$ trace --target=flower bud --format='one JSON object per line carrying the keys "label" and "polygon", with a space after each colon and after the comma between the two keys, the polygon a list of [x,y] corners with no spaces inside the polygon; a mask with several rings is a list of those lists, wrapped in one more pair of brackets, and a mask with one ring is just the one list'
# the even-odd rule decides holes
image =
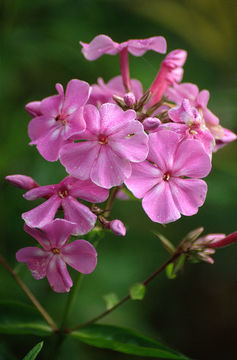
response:
{"label": "flower bud", "polygon": [[228,235],[229,236],[224,236],[216,237],[209,243],[208,247],[215,248],[219,248],[224,247],[231,244],[235,242],[237,242],[237,231],[235,231],[235,232]]}
{"label": "flower bud", "polygon": [[161,121],[157,118],[153,117],[149,117],[144,119],[143,124],[145,130],[151,132],[155,132],[158,128],[161,123]]}
{"label": "flower bud", "polygon": [[135,95],[131,92],[127,92],[129,93],[126,93],[123,99],[124,99],[124,102],[128,108],[133,108],[134,105],[136,101]]}
{"label": "flower bud", "polygon": [[112,220],[109,224],[110,229],[115,235],[120,236],[125,236],[126,234],[126,229],[124,225],[121,220],[115,219],[117,220]]}
{"label": "flower bud", "polygon": [[36,187],[38,187],[38,185],[31,177],[23,175],[10,175],[5,177],[5,179],[11,183],[13,185],[19,188],[27,190],[30,190]]}
{"label": "flower bud", "polygon": [[163,64],[170,68],[170,69],[174,69],[178,67],[182,67],[184,64],[186,60],[187,56],[187,52],[185,50],[179,49],[177,49],[173,51],[169,52],[163,61]]}

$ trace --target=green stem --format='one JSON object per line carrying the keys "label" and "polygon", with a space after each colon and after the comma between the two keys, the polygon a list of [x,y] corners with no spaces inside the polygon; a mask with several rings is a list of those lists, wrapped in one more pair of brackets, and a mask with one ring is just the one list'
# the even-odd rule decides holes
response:
{"label": "green stem", "polygon": [[[109,314],[121,305],[130,299],[131,299],[129,294],[123,298],[116,304],[111,308],[102,313],[88,321],[81,324],[71,329],[65,329],[65,333],[70,333],[78,329],[83,328],[100,320]],[[182,251],[178,249],[170,258],[164,263],[152,274],[146,279],[141,283],[145,286],[146,286],[159,274],[171,263],[175,260],[180,257],[183,252]]]}
{"label": "green stem", "polygon": [[83,274],[79,273],[73,287],[68,295],[67,302],[64,313],[61,326],[61,329],[63,329],[66,324],[68,317],[74,304],[77,293],[81,284],[81,282],[83,278]]}
{"label": "green stem", "polygon": [[119,187],[115,187],[111,189],[109,197],[107,201],[105,209],[104,214],[105,217],[109,217],[112,207],[114,201],[116,197],[118,190],[119,192]]}
{"label": "green stem", "polygon": [[2,255],[0,253],[0,262],[15,280],[25,293],[46,321],[52,329],[55,332],[59,331],[58,330],[57,326],[54,321],[44,308],[39,302],[30,290],[15,272],[10,266]]}

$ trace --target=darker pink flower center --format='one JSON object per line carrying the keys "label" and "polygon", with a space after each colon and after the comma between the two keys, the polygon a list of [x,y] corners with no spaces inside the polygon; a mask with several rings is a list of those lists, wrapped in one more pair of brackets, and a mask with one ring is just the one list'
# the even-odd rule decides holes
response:
{"label": "darker pink flower center", "polygon": [[54,254],[60,254],[60,249],[56,248],[52,248],[51,250],[53,253]]}
{"label": "darker pink flower center", "polygon": [[163,180],[165,181],[169,181],[171,175],[169,173],[165,173],[163,176]]}
{"label": "darker pink flower center", "polygon": [[60,189],[58,192],[59,197],[63,199],[64,198],[68,196],[68,190],[66,189]]}
{"label": "darker pink flower center", "polygon": [[104,145],[108,143],[108,137],[105,135],[100,134],[98,137],[98,140],[101,145]]}
{"label": "darker pink flower center", "polygon": [[61,121],[63,126],[65,126],[67,122],[66,117],[65,115],[60,114],[54,119],[57,121]]}

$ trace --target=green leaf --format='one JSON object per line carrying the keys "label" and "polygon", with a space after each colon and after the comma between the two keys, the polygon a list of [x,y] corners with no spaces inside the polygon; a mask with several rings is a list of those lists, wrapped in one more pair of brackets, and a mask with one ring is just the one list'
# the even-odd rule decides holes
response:
{"label": "green leaf", "polygon": [[173,350],[157,341],[153,340],[138,333],[132,330],[122,328],[108,325],[93,324],[82,329],[71,333],[70,336],[74,337],[82,342],[96,347],[110,349],[120,352],[128,354],[160,358],[169,359],[186,360],[190,360],[185,356],[174,350]]}
{"label": "green leaf", "polygon": [[174,254],[176,250],[172,243],[164,236],[162,234],[154,232],[154,233],[160,240],[165,249],[172,255]]}
{"label": "green leaf", "polygon": [[35,360],[37,356],[41,350],[43,345],[43,341],[39,343],[32,348],[29,353],[25,356],[23,360]]}
{"label": "green leaf", "polygon": [[168,279],[172,279],[176,278],[176,273],[175,275],[173,271],[174,269],[174,263],[170,263],[170,264],[166,266],[166,274],[168,278]]}
{"label": "green leaf", "polygon": [[115,306],[119,301],[118,296],[114,293],[110,293],[105,295],[104,294],[103,298],[105,301],[106,305],[106,309],[109,310]]}
{"label": "green leaf", "polygon": [[146,290],[145,286],[141,283],[135,283],[130,289],[129,291],[130,297],[133,300],[142,300],[144,298],[145,294],[145,290]]}
{"label": "green leaf", "polygon": [[51,335],[52,331],[48,324],[44,321],[38,311],[31,306],[16,302],[5,302],[1,301],[0,304],[1,311],[0,314],[0,333],[5,334],[31,334],[43,336]]}

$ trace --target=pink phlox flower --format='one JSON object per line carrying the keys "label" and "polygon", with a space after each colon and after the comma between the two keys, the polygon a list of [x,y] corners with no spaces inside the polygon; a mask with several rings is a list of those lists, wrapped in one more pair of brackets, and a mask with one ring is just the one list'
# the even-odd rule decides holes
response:
{"label": "pink phlox flower", "polygon": [[167,223],[172,222],[180,218],[181,214],[188,216],[196,214],[200,206],[202,206],[205,200],[207,189],[207,184],[199,178],[207,176],[211,169],[211,163],[210,158],[199,141],[192,139],[187,139],[180,141],[179,135],[172,131],[166,130],[162,130],[149,135],[149,153],[146,161],[141,163],[132,165],[132,174],[130,178],[125,181],[126,187],[138,198],[142,198],[142,204],[143,208],[152,221],[160,223]]}
{"label": "pink phlox flower", "polygon": [[223,128],[224,134],[224,136],[220,139],[216,139],[216,144],[214,150],[214,152],[222,148],[229,143],[236,140],[237,137],[235,133],[229,130],[230,129]]}
{"label": "pink phlox flower", "polygon": [[95,248],[88,242],[84,240],[75,240],[69,244],[68,241],[73,232],[74,224],[62,219],[56,219],[44,226],[41,230],[31,228],[25,225],[24,230],[39,242],[42,248],[36,247],[26,247],[19,250],[16,254],[16,259],[20,262],[26,263],[31,271],[34,278],[38,280],[42,279],[46,276],[52,288],[55,292],[68,292],[73,284],[72,280],[67,269],[67,264],[83,274],[88,274],[94,271],[97,261],[97,254]]}
{"label": "pink phlox flower", "polygon": [[186,60],[187,56],[187,52],[185,50],[177,49],[170,52],[165,58],[162,62],[159,70],[157,75],[150,88],[151,95],[151,99],[150,104],[153,105],[161,100],[162,97],[168,86],[170,86],[181,81],[183,76],[183,70],[182,66],[183,66]]}
{"label": "pink phlox flower", "polygon": [[207,153],[211,154],[215,144],[214,138],[208,128],[206,127],[205,122],[197,109],[191,105],[188,99],[183,99],[182,103],[178,106],[169,110],[168,113],[169,118],[175,123],[168,123],[161,126],[160,127],[161,130],[163,128],[173,130],[182,135],[183,138],[191,138],[199,140],[203,144],[205,149]]}
{"label": "pink phlox flower", "polygon": [[130,177],[132,169],[131,162],[140,162],[146,159],[148,152],[148,137],[143,128],[142,124],[136,120],[136,112],[132,110],[123,111],[120,107],[114,104],[106,103],[101,106],[99,110],[94,105],[86,105],[84,109],[84,117],[87,128],[85,132],[78,137],[78,140],[87,140],[82,142],[67,144],[61,149],[60,156],[60,161],[65,167],[67,172],[71,175],[82,180],[90,178],[97,185],[108,189],[122,184],[124,180]]}
{"label": "pink phlox flower", "polygon": [[135,56],[142,56],[146,51],[151,50],[160,53],[166,53],[166,41],[164,37],[160,36],[153,37],[145,39],[135,40],[129,40],[125,42],[119,43],[113,41],[109,36],[105,35],[97,35],[89,44],[82,42],[79,43],[82,45],[82,52],[87,60],[94,60],[98,58],[104,54],[114,55],[120,53],[123,49],[127,48],[130,53]]}
{"label": "pink phlox flower", "polygon": [[108,190],[99,187],[89,180],[82,181],[68,176],[58,184],[53,185],[41,186],[28,191],[23,196],[28,200],[35,200],[40,198],[44,198],[47,200],[35,208],[22,214],[22,217],[28,226],[41,228],[54,219],[57,211],[61,206],[64,212],[64,218],[75,224],[73,232],[74,235],[80,235],[88,233],[94,226],[97,218],[95,214],[93,214],[87,206],[77,201],[76,197],[86,201],[96,203],[105,201],[108,196]]}
{"label": "pink phlox flower", "polygon": [[28,128],[28,133],[31,140],[31,145],[36,145],[39,152],[47,161],[55,161],[58,159],[60,147],[68,142],[70,137],[85,130],[85,123],[81,114],[82,105],[83,107],[88,100],[90,93],[90,87],[88,83],[74,79],[68,83],[65,94],[61,84],[56,84],[56,88],[59,94],[44,99],[40,102],[32,102],[26,105],[27,111],[34,117],[30,122]]}
{"label": "pink phlox flower", "polygon": [[205,121],[206,125],[212,134],[215,139],[222,139],[224,135],[224,130],[219,124],[219,120],[217,116],[212,113],[207,107],[210,95],[209,91],[205,90],[199,91],[198,87],[194,84],[190,83],[184,83],[180,84],[174,84],[173,87],[170,87],[166,90],[165,95],[169,100],[174,102],[179,106],[182,102],[184,98],[189,100],[191,105],[198,109],[202,114]]}
{"label": "pink phlox flower", "polygon": [[13,185],[17,187],[25,190],[29,190],[39,186],[35,181],[34,179],[28,176],[19,174],[14,174],[16,175],[9,175],[4,178],[11,183]]}
{"label": "pink phlox flower", "polygon": [[[113,78],[106,84],[105,84],[102,78],[98,78],[98,84],[92,85],[92,88],[89,100],[88,99],[88,104],[93,104],[91,105],[99,106],[102,104],[110,102],[114,103],[113,96],[113,95],[117,95],[123,97],[125,96],[126,92],[125,87],[124,89],[123,81],[121,76],[117,76]],[[143,93],[142,85],[139,81],[135,79],[131,79],[131,90],[135,96],[136,100],[140,99]]]}

